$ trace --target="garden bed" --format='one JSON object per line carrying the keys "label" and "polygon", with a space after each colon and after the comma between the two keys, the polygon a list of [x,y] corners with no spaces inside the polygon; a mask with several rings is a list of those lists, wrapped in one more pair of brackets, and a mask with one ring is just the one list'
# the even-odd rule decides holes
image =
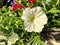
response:
{"label": "garden bed", "polygon": [[7,45],[59,45],[60,43],[60,0],[2,0],[0,4],[1,4],[0,7],[0,45],[4,45],[2,44]]}

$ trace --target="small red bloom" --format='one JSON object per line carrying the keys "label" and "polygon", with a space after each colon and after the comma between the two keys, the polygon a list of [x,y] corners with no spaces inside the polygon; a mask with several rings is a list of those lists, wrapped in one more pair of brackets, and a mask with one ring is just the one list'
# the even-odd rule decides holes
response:
{"label": "small red bloom", "polygon": [[21,4],[14,4],[12,10],[13,8],[14,13],[15,12],[19,9],[21,9],[25,7]]}
{"label": "small red bloom", "polygon": [[24,8],[24,6],[20,4],[18,4],[18,6],[20,9]]}
{"label": "small red bloom", "polygon": [[14,4],[12,9],[14,10],[12,11],[17,11],[18,9],[18,8],[17,4]]}
{"label": "small red bloom", "polygon": [[36,1],[37,0],[29,0],[30,3],[34,4]]}

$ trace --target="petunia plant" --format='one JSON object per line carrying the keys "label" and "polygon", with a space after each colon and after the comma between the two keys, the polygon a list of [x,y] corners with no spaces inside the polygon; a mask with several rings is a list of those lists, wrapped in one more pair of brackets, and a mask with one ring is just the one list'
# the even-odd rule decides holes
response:
{"label": "petunia plant", "polygon": [[[60,27],[60,4],[59,0],[56,0],[54,3],[54,0],[11,0],[13,1],[9,0],[5,1],[7,2],[5,6],[2,6],[1,10],[0,8],[0,31],[3,32],[2,36],[3,35],[7,38],[2,40],[4,40],[5,40],[6,44],[7,45],[48,45],[44,43],[45,41],[43,37],[41,36],[44,35],[42,32],[49,28],[54,27]],[[1,40],[3,39],[0,39]]]}

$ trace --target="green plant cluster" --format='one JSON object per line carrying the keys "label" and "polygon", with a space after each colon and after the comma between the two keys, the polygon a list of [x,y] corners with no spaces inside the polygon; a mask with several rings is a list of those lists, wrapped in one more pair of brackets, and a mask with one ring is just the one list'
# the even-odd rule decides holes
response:
{"label": "green plant cluster", "polygon": [[[14,10],[13,12],[10,6],[9,7],[3,6],[0,11],[0,32],[1,30],[4,34],[2,35],[5,35],[7,38],[14,33],[17,33],[19,35],[19,39],[16,43],[16,44],[13,45],[33,45],[35,41],[36,44],[40,44],[44,45],[44,43],[40,38],[40,34],[38,32],[38,34],[34,32],[30,33],[26,31],[25,32],[24,26],[24,22],[21,18],[22,13],[23,12],[19,11],[15,13]],[[37,37],[37,35],[38,35],[38,36]]]}
{"label": "green plant cluster", "polygon": [[1,8],[3,9],[0,10],[0,30],[10,35],[10,32],[13,33],[15,29],[16,30],[23,30],[24,26],[23,27],[23,22],[19,14],[15,13],[11,10],[11,7],[8,7],[8,8],[5,6]]}
{"label": "green plant cluster", "polygon": [[50,27],[48,28],[55,27],[60,27],[60,0],[49,0],[51,1],[48,0],[45,2],[46,4],[43,3],[43,8],[44,6],[43,10],[44,9],[48,18],[47,28]]}

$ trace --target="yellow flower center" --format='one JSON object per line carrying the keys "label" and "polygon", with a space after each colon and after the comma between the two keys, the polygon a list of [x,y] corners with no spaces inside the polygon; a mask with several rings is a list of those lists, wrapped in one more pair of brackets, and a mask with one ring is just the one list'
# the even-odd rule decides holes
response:
{"label": "yellow flower center", "polygon": [[31,16],[30,19],[31,22],[33,22],[35,18],[34,16]]}
{"label": "yellow flower center", "polygon": [[11,41],[15,43],[16,41],[17,40],[13,40]]}

